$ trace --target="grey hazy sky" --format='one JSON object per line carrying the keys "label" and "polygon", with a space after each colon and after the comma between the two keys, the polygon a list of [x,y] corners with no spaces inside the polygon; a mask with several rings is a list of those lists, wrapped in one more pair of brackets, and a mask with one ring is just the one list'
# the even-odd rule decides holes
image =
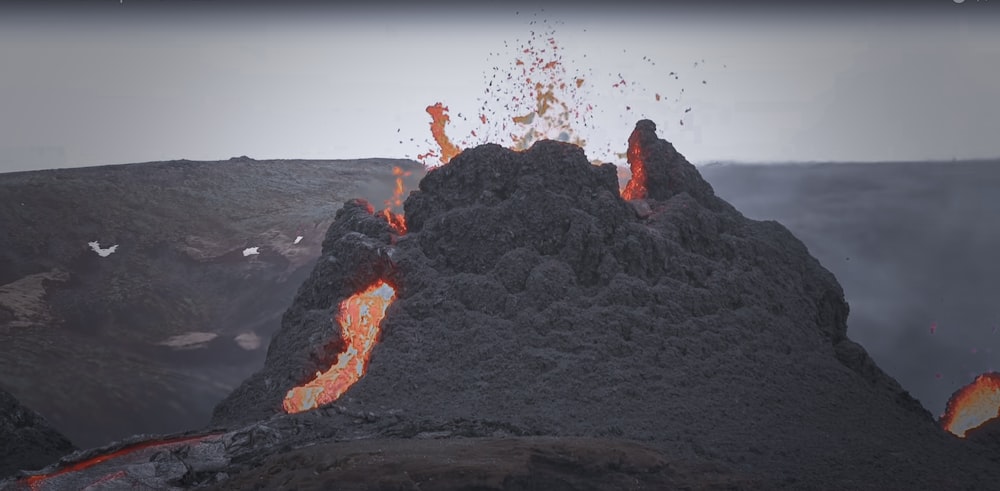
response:
{"label": "grey hazy sky", "polygon": [[[429,148],[427,105],[441,101],[455,114],[476,115],[491,66],[511,66],[518,45],[546,20],[554,29],[569,68],[590,74],[585,96],[597,107],[591,127],[578,129],[589,141],[588,156],[607,159],[622,148],[635,120],[646,116],[657,122],[661,134],[693,161],[893,160],[1000,157],[1000,31],[1000,1],[993,5],[942,1],[943,10],[915,12],[851,10],[850,16],[804,10],[788,14],[636,8],[607,12],[590,9],[503,7],[468,12],[440,5],[403,12],[302,9],[281,13],[278,8],[246,14],[188,7],[174,11],[146,9],[141,1],[107,2],[93,11],[47,9],[8,11],[0,19],[0,172],[52,167],[110,164],[170,159],[279,158],[412,157]],[[627,92],[610,88],[618,72],[633,84]],[[475,126],[457,120],[451,134],[462,137]],[[662,92],[669,100],[655,104],[652,93]],[[680,73],[679,81],[666,76],[671,70]]]}

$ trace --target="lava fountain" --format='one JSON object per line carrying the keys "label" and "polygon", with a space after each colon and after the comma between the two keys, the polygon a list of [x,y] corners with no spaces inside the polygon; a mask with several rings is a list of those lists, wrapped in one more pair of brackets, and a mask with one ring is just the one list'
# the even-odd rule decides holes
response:
{"label": "lava fountain", "polygon": [[1000,373],[990,372],[978,376],[973,382],[963,387],[954,393],[947,403],[946,410],[940,421],[943,428],[959,437],[964,438],[969,430],[976,428],[991,420],[1000,416]]}
{"label": "lava fountain", "polygon": [[289,390],[283,402],[283,407],[286,413],[296,413],[316,408],[322,405],[335,401],[364,375],[379,333],[380,324],[387,308],[395,299],[395,289],[383,280],[379,280],[366,289],[349,297],[340,304],[337,318],[346,347],[338,356],[337,362],[324,372],[317,372],[316,377],[305,384]]}
{"label": "lava fountain", "polygon": [[[471,137],[453,139],[447,134],[452,121],[448,107],[439,101],[425,109],[432,119],[430,125],[432,137],[437,146],[416,156],[427,168],[446,164],[464,148],[488,142],[496,143],[517,151],[523,151],[539,140],[549,139],[572,143],[583,148],[588,145],[582,133],[597,131],[593,123],[596,110],[592,97],[608,93],[607,89],[594,81],[593,70],[586,70],[586,76],[579,70],[569,70],[561,48],[555,38],[555,31],[539,32],[532,30],[531,37],[517,49],[512,62],[506,69],[494,65],[492,77],[486,75],[485,97],[480,98],[481,104],[477,130],[468,131]],[[618,164],[622,198],[630,200],[646,198],[647,178],[644,167],[644,157],[636,134],[632,135],[625,153],[612,152],[617,159],[627,158],[628,170]],[[619,73],[610,86],[612,91],[634,99],[644,89],[633,81],[628,81]],[[649,99],[656,103],[670,99],[657,92]],[[678,104],[683,100],[684,87],[672,101]],[[624,106],[630,120],[635,116],[631,105]],[[680,78],[678,72],[670,71],[666,78],[676,80]],[[680,125],[691,110],[688,106],[681,114]],[[643,56],[642,61],[654,65],[650,58]],[[610,147],[601,155],[612,153]],[[605,163],[598,158],[593,164]],[[467,120],[459,112],[458,119]]]}
{"label": "lava fountain", "polygon": [[645,167],[645,160],[642,147],[640,141],[640,130],[638,127],[633,130],[628,140],[627,161],[629,165],[632,175],[625,188],[621,190],[621,197],[627,200],[644,199],[647,194],[647,177]]}
{"label": "lava fountain", "polygon": [[407,229],[404,215],[393,212],[392,208],[398,208],[402,206],[403,202],[402,197],[405,191],[403,178],[409,176],[413,173],[404,170],[400,167],[396,165],[393,169],[393,174],[395,177],[395,185],[393,197],[385,201],[386,208],[381,211],[380,215],[385,218],[394,232],[399,235],[404,235]]}

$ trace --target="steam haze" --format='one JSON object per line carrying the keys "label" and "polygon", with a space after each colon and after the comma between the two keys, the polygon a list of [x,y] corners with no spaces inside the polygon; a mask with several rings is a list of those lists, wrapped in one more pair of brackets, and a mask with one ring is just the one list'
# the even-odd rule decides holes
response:
{"label": "steam haze", "polygon": [[[679,4],[658,8],[623,3],[619,9],[521,6],[472,9],[438,3],[422,7],[392,5],[345,9],[298,2],[282,5],[136,1],[73,3],[7,9],[0,22],[0,171],[137,162],[169,159],[280,158],[414,157],[431,146],[425,106],[441,101],[452,109],[452,136],[468,134],[457,113],[475,118],[492,65],[513,63],[518,40],[552,27],[570,70],[589,71],[587,99],[595,105],[593,130],[585,130],[590,157],[607,159],[624,148],[625,133],[641,116],[656,120],[663,134],[693,161],[863,161],[986,158],[1000,155],[1000,143],[993,137],[1000,108],[1000,33],[995,21],[1000,4],[943,1],[852,5],[826,11],[776,4],[750,8],[724,3],[711,12]],[[635,87],[623,93],[610,88],[619,73]],[[653,93],[663,93],[667,101],[655,104]]]}
{"label": "steam haze", "polygon": [[[0,172],[180,159],[217,160],[243,155],[258,159],[412,158],[433,148],[425,107],[440,101],[451,108],[451,136],[465,136],[475,121],[492,67],[512,65],[519,42],[552,28],[570,70],[587,71],[587,100],[595,105],[592,127],[579,127],[589,157],[615,161],[637,119],[648,118],[691,162],[852,162],[993,159],[968,167],[937,166],[923,173],[907,167],[853,166],[827,171],[801,166],[738,171],[706,167],[703,172],[721,196],[753,219],[777,219],[791,229],[841,282],[852,307],[848,336],[862,343],[879,364],[936,415],[949,395],[976,373],[995,368],[998,286],[994,256],[998,242],[1000,139],[1000,1],[841,2],[825,9],[773,3],[752,9],[735,3],[713,3],[712,11],[680,2],[663,7],[624,3],[615,8],[514,5],[472,9],[442,4],[341,9],[302,2],[275,4],[122,1],[0,6]],[[627,91],[611,89],[619,74],[631,83]],[[658,104],[652,95],[662,92],[669,99]],[[501,119],[517,114],[487,114]]]}

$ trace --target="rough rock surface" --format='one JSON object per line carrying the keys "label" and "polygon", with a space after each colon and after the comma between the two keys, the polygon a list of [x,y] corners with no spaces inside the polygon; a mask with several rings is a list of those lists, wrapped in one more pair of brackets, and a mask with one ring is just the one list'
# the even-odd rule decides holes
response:
{"label": "rough rock surface", "polygon": [[[344,200],[360,196],[379,204],[392,195],[395,165],[412,172],[414,182],[424,169],[415,161],[390,159],[368,159],[348,161],[260,160],[241,158],[224,161],[175,161],[10,173],[0,173],[0,387],[34,410],[77,445],[87,449],[141,433],[173,433],[206,424],[216,403],[263,364],[265,347],[298,288],[312,270],[328,226]],[[179,346],[173,341],[203,334],[207,342]],[[95,241],[107,255],[102,257],[89,244]],[[256,246],[258,254],[245,256],[243,250]]]}
{"label": "rough rock surface", "polygon": [[403,489],[438,490],[603,490],[613,489],[652,490],[682,489],[699,490],[765,489],[759,481],[710,465],[667,461],[656,451],[632,442],[604,439],[537,437],[516,437],[512,438],[463,438],[390,440],[378,439],[339,443],[325,443],[270,456],[253,469],[218,484],[209,489],[275,489],[363,491],[391,491]]}
{"label": "rough rock surface", "polygon": [[995,484],[1000,475],[979,451],[940,429],[928,413],[846,336],[847,305],[836,281],[780,223],[751,221],[720,199],[673,147],[656,138],[652,122],[640,122],[636,129],[647,158],[649,197],[639,207],[620,199],[614,168],[590,166],[580,147],[544,140],[521,154],[490,144],[467,150],[446,166],[430,171],[405,203],[409,233],[395,238],[386,222],[357,201],[345,205],[329,229],[317,267],[300,289],[268,351],[266,365],[216,408],[213,424],[233,428],[279,413],[285,392],[331,365],[341,344],[333,316],[340,301],[383,276],[397,286],[398,300],[389,307],[368,373],[336,404],[372,420],[364,437],[410,436],[462,424],[476,428],[464,436],[527,435],[610,437],[644,442],[673,459],[703,460],[766,478],[770,488],[813,489],[963,489]]}
{"label": "rough rock surface", "polygon": [[[563,489],[595,490],[614,489],[647,490],[680,489],[696,490],[769,489],[759,477],[729,469],[726,465],[669,458],[649,446],[617,439],[513,436],[495,427],[469,422],[456,422],[443,427],[422,426],[423,432],[391,415],[359,414],[334,405],[319,410],[295,415],[280,415],[227,432],[191,433],[166,437],[139,435],[105,447],[76,452],[38,474],[0,482],[2,491],[42,491],[72,489],[153,489],[157,490],[208,489],[388,490],[494,490]],[[374,432],[385,438],[371,438]]]}
{"label": "rough rock surface", "polygon": [[22,405],[9,393],[0,388],[0,478],[10,475],[19,470],[26,469],[40,469],[75,449],[71,442],[64,436],[50,427],[46,421],[36,412]]}

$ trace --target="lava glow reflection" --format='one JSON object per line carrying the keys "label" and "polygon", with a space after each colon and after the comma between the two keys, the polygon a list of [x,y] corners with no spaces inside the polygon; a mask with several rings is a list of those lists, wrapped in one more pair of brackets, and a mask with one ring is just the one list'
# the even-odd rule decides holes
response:
{"label": "lava glow reflection", "polygon": [[958,390],[948,401],[945,412],[940,421],[943,428],[963,439],[968,431],[1000,416],[1000,373],[991,372],[980,375],[970,384]]}
{"label": "lava glow reflection", "polygon": [[315,378],[306,384],[293,388],[287,393],[283,403],[284,410],[288,413],[296,413],[312,409],[336,400],[364,375],[379,332],[379,328],[387,308],[395,298],[395,290],[384,281],[380,280],[365,290],[350,297],[341,303],[337,319],[341,329],[342,336],[346,343],[346,349],[338,355],[337,362],[325,372],[318,372]]}

